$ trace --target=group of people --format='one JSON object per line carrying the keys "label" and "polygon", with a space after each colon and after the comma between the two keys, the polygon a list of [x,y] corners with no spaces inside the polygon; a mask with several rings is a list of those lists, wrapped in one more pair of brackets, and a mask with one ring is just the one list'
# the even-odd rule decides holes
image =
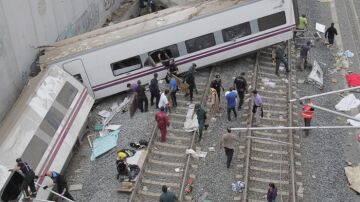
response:
{"label": "group of people", "polygon": [[[12,171],[19,172],[24,178],[24,179],[21,186],[21,189],[24,193],[24,197],[22,198],[26,201],[31,201],[31,198],[36,198],[37,194],[37,191],[35,185],[35,179],[39,177],[44,177],[46,176],[51,178],[54,184],[43,186],[43,189],[47,189],[50,187],[55,187],[55,191],[60,195],[64,197],[73,201],[75,201],[74,199],[69,192],[69,190],[66,178],[61,174],[57,172],[53,171],[47,171],[44,175],[40,176],[36,176],[35,173],[31,167],[27,162],[24,162],[21,158],[17,158],[19,159],[16,159],[16,165],[14,169],[10,169],[9,171],[14,172]],[[30,190],[32,192],[29,192],[29,188]]]}

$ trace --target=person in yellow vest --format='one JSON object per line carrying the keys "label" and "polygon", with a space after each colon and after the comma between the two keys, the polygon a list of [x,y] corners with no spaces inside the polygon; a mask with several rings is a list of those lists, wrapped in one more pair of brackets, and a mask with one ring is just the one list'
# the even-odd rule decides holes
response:
{"label": "person in yellow vest", "polygon": [[298,31],[302,31],[302,33],[305,29],[306,27],[307,29],[308,22],[305,14],[304,14],[300,16],[299,19],[299,23],[294,32],[293,38],[295,38],[297,33],[297,29]]}
{"label": "person in yellow vest", "polygon": [[[306,105],[304,105],[302,111],[301,115],[304,119],[304,126],[307,127],[311,126],[311,119],[313,118],[314,108],[313,108],[308,105],[313,103],[312,102],[311,100],[306,100]],[[306,136],[308,136],[310,131],[308,130],[310,129],[304,129],[304,132]]]}

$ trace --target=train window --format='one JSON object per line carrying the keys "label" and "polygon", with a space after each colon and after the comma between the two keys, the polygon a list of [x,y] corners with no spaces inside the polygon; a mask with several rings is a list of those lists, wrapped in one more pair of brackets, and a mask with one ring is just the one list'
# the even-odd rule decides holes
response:
{"label": "train window", "polygon": [[227,28],[222,30],[222,34],[223,36],[224,42],[227,42],[237,38],[240,38],[251,34],[251,31],[250,24],[251,23],[248,22],[244,23]]}
{"label": "train window", "polygon": [[33,136],[23,153],[24,154],[20,157],[23,159],[26,159],[27,163],[34,168],[36,164],[37,165],[38,165],[42,157],[48,146],[49,145],[37,136],[35,136],[37,135]]}
{"label": "train window", "polygon": [[[78,88],[77,90],[73,85],[68,82],[66,82],[56,98],[57,103],[58,102],[67,109],[70,107],[75,97],[78,92]],[[75,76],[77,75],[74,75],[75,79],[76,78]],[[81,76],[80,77],[81,79]]]}
{"label": "train window", "polygon": [[188,53],[191,53],[208,48],[216,45],[215,38],[213,33],[211,33],[209,34],[203,35],[196,38],[195,38],[188,40],[185,41],[186,48]]}
{"label": "train window", "polygon": [[269,29],[285,24],[286,24],[286,16],[284,11],[277,13],[260,18],[258,20],[259,31],[263,31]]}
{"label": "train window", "polygon": [[179,51],[177,45],[178,44],[174,44],[172,45],[155,50],[148,53],[149,57],[150,55],[152,59],[155,63],[159,63],[160,62],[159,53],[161,56],[161,60],[164,60],[172,58],[176,58],[180,56]]}
{"label": "train window", "polygon": [[141,61],[140,56],[136,56],[131,58],[130,58],[117,62],[113,63],[110,65],[113,72],[113,75],[116,76],[126,73],[142,68],[142,64]]}
{"label": "train window", "polygon": [[49,109],[49,110],[45,117],[40,126],[40,128],[50,136],[52,137],[55,133],[60,125],[65,115],[59,111],[53,106]]}

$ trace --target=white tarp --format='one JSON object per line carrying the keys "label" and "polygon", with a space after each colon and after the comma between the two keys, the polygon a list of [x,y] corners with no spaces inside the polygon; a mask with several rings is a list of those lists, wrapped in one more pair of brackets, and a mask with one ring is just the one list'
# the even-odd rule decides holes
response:
{"label": "white tarp", "polygon": [[[354,120],[348,119],[347,118],[347,123],[348,123],[353,126],[360,126],[360,122]],[[360,119],[360,114],[358,114],[354,117],[357,119]]]}
{"label": "white tarp", "polygon": [[336,110],[341,111],[349,111],[354,108],[358,107],[360,104],[360,100],[355,97],[354,94],[350,94],[348,95],[342,99],[341,99],[339,103],[335,106]]}
{"label": "white tarp", "polygon": [[190,107],[189,108],[187,113],[185,122],[184,123],[184,130],[191,132],[191,131],[195,131],[198,127],[199,126],[198,123],[196,114],[195,113],[193,118],[192,120],[192,115],[194,110],[194,106],[196,105],[192,104],[188,106]]}
{"label": "white tarp", "polygon": [[346,175],[351,188],[357,192],[360,193],[360,166],[353,167],[349,166],[347,167],[345,167],[345,173]]}

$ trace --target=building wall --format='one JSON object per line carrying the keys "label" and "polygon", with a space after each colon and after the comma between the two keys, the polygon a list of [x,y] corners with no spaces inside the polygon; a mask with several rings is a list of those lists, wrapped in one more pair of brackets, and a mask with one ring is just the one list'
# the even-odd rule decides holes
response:
{"label": "building wall", "polygon": [[113,11],[118,8],[123,0],[0,0],[0,122],[17,98],[28,79],[29,72],[35,61],[39,51],[37,47],[42,46],[51,45],[52,42],[77,35],[100,27],[111,13]]}

